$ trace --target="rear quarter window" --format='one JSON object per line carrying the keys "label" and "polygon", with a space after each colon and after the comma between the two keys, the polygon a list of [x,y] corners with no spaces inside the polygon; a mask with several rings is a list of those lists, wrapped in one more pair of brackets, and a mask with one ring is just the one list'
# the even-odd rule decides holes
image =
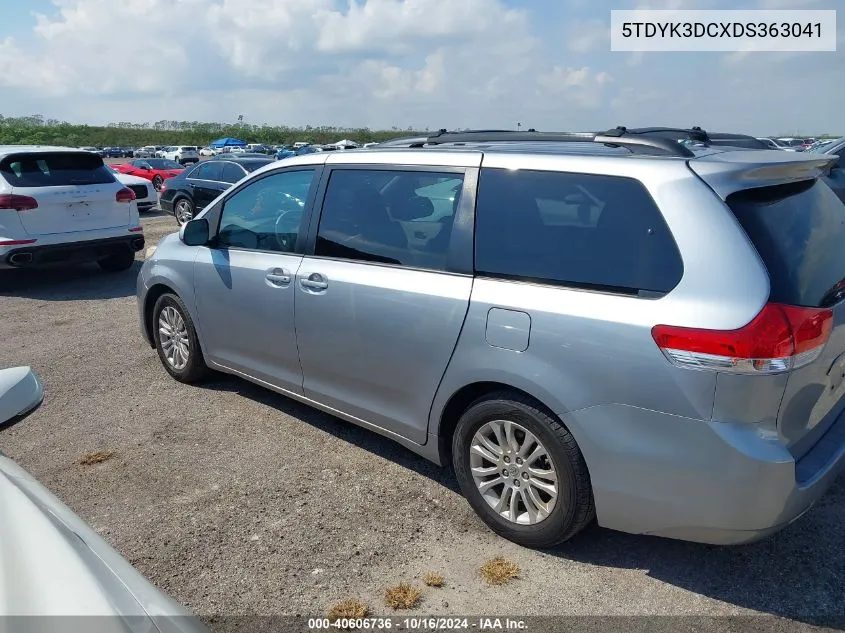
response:
{"label": "rear quarter window", "polygon": [[23,188],[57,186],[105,184],[115,182],[114,176],[104,164],[101,157],[95,154],[86,152],[44,152],[42,153],[26,153],[8,156],[0,162],[0,173],[11,186]]}
{"label": "rear quarter window", "polygon": [[820,181],[810,180],[804,182],[744,190],[728,196],[727,203],[756,248],[768,271],[771,285],[770,299],[775,302],[811,307],[824,307],[838,301],[837,286],[845,277],[845,206],[827,185]]}
{"label": "rear quarter window", "polygon": [[488,168],[481,171],[477,201],[475,263],[477,274],[649,297],[666,294],[677,285],[684,272],[679,251],[660,211],[642,183],[629,178],[586,174]]}

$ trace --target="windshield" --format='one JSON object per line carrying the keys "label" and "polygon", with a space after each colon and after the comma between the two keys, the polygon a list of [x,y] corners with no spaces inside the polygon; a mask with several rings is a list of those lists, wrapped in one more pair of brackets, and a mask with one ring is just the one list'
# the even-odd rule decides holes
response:
{"label": "windshield", "polygon": [[183,166],[176,162],[171,160],[165,159],[148,159],[146,162],[154,169],[183,169]]}

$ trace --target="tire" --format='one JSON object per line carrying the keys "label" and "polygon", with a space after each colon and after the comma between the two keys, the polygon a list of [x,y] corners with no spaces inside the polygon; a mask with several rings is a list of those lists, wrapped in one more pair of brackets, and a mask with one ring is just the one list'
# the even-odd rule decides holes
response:
{"label": "tire", "polygon": [[180,226],[184,224],[192,218],[195,211],[195,207],[190,199],[184,197],[180,197],[174,203],[173,210],[175,219]]}
{"label": "tire", "polygon": [[[166,293],[157,300],[153,309],[151,328],[156,349],[163,366],[170,375],[179,382],[188,384],[197,382],[206,376],[209,370],[205,363],[194,325],[188,311],[179,297],[174,294]],[[184,330],[180,345],[187,350],[187,360],[182,364],[183,357],[172,352],[172,347],[166,348],[166,343],[162,339],[162,332],[164,323],[174,325],[173,312],[178,315]],[[171,331],[178,329],[180,321],[176,319],[176,328],[171,327]],[[162,317],[163,312],[169,316]]]}
{"label": "tire", "polygon": [[[531,548],[548,548],[570,539],[594,520],[595,510],[589,474],[583,457],[573,437],[561,423],[530,398],[513,392],[499,392],[481,398],[468,407],[459,420],[452,440],[452,462],[461,491],[480,518],[497,534],[520,545]],[[545,457],[534,459],[532,473],[526,472],[529,465],[525,459],[517,466],[518,452],[511,451],[508,441],[503,442],[506,448],[498,462],[471,456],[473,440],[479,430],[491,431],[496,424],[504,437],[503,420],[513,424],[513,437],[524,442],[529,438],[523,431],[528,431],[545,450]],[[501,477],[503,483],[488,487],[485,491],[487,498],[482,493],[473,475],[471,459],[480,469],[496,466],[481,484]],[[517,496],[516,510],[517,522],[503,516],[490,504],[498,497],[506,497],[505,512],[510,510],[510,496]],[[551,495],[543,488],[538,488],[535,484],[548,486],[549,465],[556,476],[556,499],[550,505]],[[525,498],[539,498],[551,510],[547,513],[537,512],[541,505],[531,502],[538,518],[532,521]],[[528,441],[523,457],[533,452],[535,444]],[[533,473],[544,472],[539,480]],[[509,472],[507,479],[501,476],[503,472]],[[506,496],[506,486],[512,491]]]}
{"label": "tire", "polygon": [[98,260],[98,264],[103,271],[108,272],[120,272],[129,269],[133,264],[135,260],[134,252],[127,249],[109,256],[105,258]]}
{"label": "tire", "polygon": [[156,191],[161,191],[161,188],[163,183],[163,179],[159,175],[155,175],[153,179],[152,178],[152,183]]}

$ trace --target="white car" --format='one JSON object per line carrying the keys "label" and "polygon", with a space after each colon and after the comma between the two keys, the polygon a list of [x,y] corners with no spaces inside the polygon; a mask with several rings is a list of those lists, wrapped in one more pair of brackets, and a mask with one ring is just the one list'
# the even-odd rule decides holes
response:
{"label": "white car", "polygon": [[209,157],[214,156],[219,152],[213,148],[209,147],[204,147],[199,150],[199,155],[202,157]]}
{"label": "white car", "polygon": [[199,162],[199,154],[196,146],[173,146],[164,149],[161,153],[161,158],[175,161],[183,165],[190,163],[194,163]]}
{"label": "white car", "polygon": [[136,252],[144,248],[144,236],[133,191],[120,183],[98,155],[72,148],[10,145],[0,147],[0,268],[17,268],[47,264],[78,263],[96,261],[103,270],[111,272],[125,270],[132,266]]}
{"label": "white car", "polygon": [[150,180],[139,177],[121,173],[110,167],[108,168],[114,173],[117,180],[135,193],[138,212],[146,212],[157,206],[158,202],[157,192],[154,186]]}
{"label": "white car", "polygon": [[[126,633],[133,631],[180,633],[208,633],[201,622],[169,597],[157,589],[87,524],[27,472],[0,451],[0,566],[7,581],[0,584],[0,619],[10,623],[1,630],[37,630],[42,633],[102,630]],[[27,366],[0,370],[0,428],[8,422],[18,422],[37,409],[43,399],[43,389],[35,373]]]}

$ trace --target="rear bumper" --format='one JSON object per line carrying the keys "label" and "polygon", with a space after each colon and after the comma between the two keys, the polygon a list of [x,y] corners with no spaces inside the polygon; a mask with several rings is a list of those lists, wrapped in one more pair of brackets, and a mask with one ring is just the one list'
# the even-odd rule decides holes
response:
{"label": "rear bumper", "polygon": [[737,544],[755,541],[779,530],[803,515],[825,492],[845,467],[845,414],[838,419],[810,452],[796,462],[780,439],[753,425],[688,419],[622,405],[609,405],[561,415],[581,446],[590,472],[599,524],[612,529],[714,544]]}
{"label": "rear bumper", "polygon": [[143,201],[137,202],[138,212],[146,212],[152,209],[156,206],[156,202],[151,200],[149,201]]}
{"label": "rear bumper", "polygon": [[136,233],[118,237],[49,245],[41,245],[35,244],[15,247],[4,252],[0,256],[0,268],[20,268],[63,263],[80,263],[96,261],[114,254],[128,250],[133,253],[142,250],[145,244],[144,233]]}

